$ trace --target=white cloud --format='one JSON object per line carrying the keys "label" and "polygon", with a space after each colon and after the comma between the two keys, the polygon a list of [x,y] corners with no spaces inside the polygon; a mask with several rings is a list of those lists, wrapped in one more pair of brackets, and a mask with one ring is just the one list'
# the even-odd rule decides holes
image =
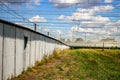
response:
{"label": "white cloud", "polygon": [[[104,37],[111,36],[109,37],[113,36],[117,38],[116,36],[120,36],[120,20],[113,22],[108,21],[110,22],[106,23],[103,23],[105,24],[101,26],[104,28],[93,28],[89,26],[93,25],[91,26],[96,26],[100,24],[90,24],[84,23],[84,22],[79,25],[75,26],[74,25],[71,29],[72,32],[79,32],[83,34],[83,33],[90,34],[92,35],[90,36],[94,35],[97,36],[101,36],[103,38]],[[84,28],[84,26],[87,26],[89,28]]]}
{"label": "white cloud", "polygon": [[93,6],[101,2],[101,0],[49,0],[49,2],[53,3],[55,7],[59,8],[63,8],[70,7],[77,5],[81,5],[83,7]]}
{"label": "white cloud", "polygon": [[105,0],[106,3],[110,3],[114,1],[112,0]]}
{"label": "white cloud", "polygon": [[105,25],[106,28],[110,27],[111,28],[116,27],[120,27],[120,20],[114,22],[110,22]]}
{"label": "white cloud", "polygon": [[82,33],[87,32],[89,33],[94,31],[93,30],[92,28],[87,28],[89,29],[82,28],[78,26],[74,26],[70,29],[74,32],[84,32]]}
{"label": "white cloud", "polygon": [[[102,21],[103,22],[103,21],[109,21],[109,19],[105,17],[102,17],[102,16],[95,16],[95,14],[100,13],[100,12],[107,12],[113,10],[115,8],[112,5],[106,5],[106,6],[96,6],[89,9],[82,9],[82,8],[78,8],[76,12],[73,13],[71,16],[65,16],[65,15],[62,15],[57,18],[61,20],[66,20],[66,21],[84,21],[84,20],[87,20],[88,21],[89,20],[90,21],[91,20],[91,21],[94,21],[97,20],[97,21]],[[95,19],[95,20],[92,19]],[[99,20],[98,20],[99,19]]]}
{"label": "white cloud", "polygon": [[[78,21],[79,22],[80,20],[80,24],[76,26],[74,26],[71,28],[71,32],[76,32],[85,33],[89,34],[94,35],[98,34],[102,36],[105,35],[110,35],[110,31],[106,29],[103,29],[107,23],[111,22],[110,21],[109,17],[103,17],[99,15],[96,15],[97,13],[106,12],[110,11],[114,9],[114,7],[110,5],[106,5],[108,6],[99,6],[93,7],[89,9],[84,9],[78,8],[75,13],[74,11],[73,14],[70,16],[61,15],[60,18],[64,20],[71,21],[69,20],[74,21]],[[70,33],[68,37],[74,36],[76,35],[71,34]],[[94,27],[98,27],[98,28],[99,29],[94,29]],[[100,28],[99,27],[103,27],[102,29]],[[67,18],[69,17],[69,19]],[[86,27],[88,28],[85,28]]]}
{"label": "white cloud", "polygon": [[72,31],[68,31],[65,35],[65,38],[72,39],[73,36],[75,36],[75,33],[74,35]]}
{"label": "white cloud", "polygon": [[97,6],[93,7],[93,10],[97,12],[104,12],[113,10],[115,8],[111,5],[106,5],[104,6]]}
{"label": "white cloud", "polygon": [[93,16],[95,17],[92,17],[92,21],[96,22],[100,23],[98,22],[102,23],[103,22],[104,23],[105,21],[105,23],[110,21],[108,17],[97,16]]}
{"label": "white cloud", "polygon": [[70,7],[75,5],[81,1],[78,0],[49,0],[49,2],[53,3],[55,7],[61,8]]}
{"label": "white cloud", "polygon": [[[103,27],[103,29],[105,25],[110,22],[110,19],[108,17],[96,16],[96,14],[104,11],[107,12],[105,11],[110,11],[114,8],[108,8],[108,6],[112,6],[111,7],[113,6],[109,5],[105,6],[97,6],[90,9],[83,9],[79,8],[75,11],[77,12],[75,12],[70,16],[61,15],[60,17],[61,21],[62,19],[67,21],[71,21],[69,20],[74,21],[78,21],[79,22],[80,20],[80,24],[76,26],[74,26],[71,28],[71,32],[75,32],[86,33],[90,34],[89,33],[92,35],[98,34],[101,35],[108,35],[110,34],[109,30],[104,29],[106,30],[99,29],[95,30],[97,29],[94,29],[94,27]],[[70,34],[69,33],[68,37],[74,36],[76,35]],[[103,7],[104,9],[101,8]],[[88,28],[83,28],[86,27]],[[69,19],[68,18],[69,16]]]}
{"label": "white cloud", "polygon": [[89,33],[94,34],[98,34],[98,33],[102,35],[105,34],[109,34],[109,32],[105,30],[98,29],[90,28],[82,28],[78,26],[73,26],[71,29],[71,31],[76,32]]}
{"label": "white cloud", "polygon": [[63,20],[65,19],[65,16],[64,15],[60,15],[58,18],[58,19]]}
{"label": "white cloud", "polygon": [[45,32],[49,32],[50,31],[49,28],[45,28],[44,30]]}
{"label": "white cloud", "polygon": [[30,22],[47,22],[47,20],[43,17],[39,17],[41,16],[37,15],[29,19]]}
{"label": "white cloud", "polygon": [[53,26],[55,26],[55,24],[50,24]]}
{"label": "white cloud", "polygon": [[[70,16],[61,15],[59,18],[59,19],[69,21],[76,21],[80,22],[79,28],[80,27],[90,27],[88,28],[97,27],[104,27],[107,23],[111,22],[110,21],[109,17],[103,17],[99,15],[96,15],[97,13],[106,12],[110,11],[114,9],[114,7],[110,5],[105,5],[107,6],[96,6],[89,9],[84,9],[78,8],[75,13],[74,11],[73,14]],[[79,29],[75,28],[73,28],[77,30]],[[78,28],[81,30],[83,29]]]}
{"label": "white cloud", "polygon": [[39,5],[40,5],[40,0],[33,0],[34,2],[34,4]]}

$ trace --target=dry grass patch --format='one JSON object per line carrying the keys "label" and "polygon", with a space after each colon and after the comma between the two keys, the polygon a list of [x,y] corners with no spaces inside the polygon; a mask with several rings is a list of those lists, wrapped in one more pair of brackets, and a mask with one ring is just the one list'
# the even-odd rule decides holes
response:
{"label": "dry grass patch", "polygon": [[100,49],[83,49],[69,50],[65,50],[61,51],[56,49],[53,54],[48,58],[43,58],[42,64],[38,61],[34,67],[30,68],[22,74],[21,75],[17,77],[12,79],[13,80],[119,80],[120,78],[120,50],[112,50],[106,49],[103,51]]}

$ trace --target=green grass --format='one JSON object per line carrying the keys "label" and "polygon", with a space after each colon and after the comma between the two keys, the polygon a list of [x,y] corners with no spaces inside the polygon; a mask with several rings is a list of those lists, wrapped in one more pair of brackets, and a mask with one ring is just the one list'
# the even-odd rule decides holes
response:
{"label": "green grass", "polygon": [[48,59],[48,60],[41,64],[38,62],[37,61],[37,65],[32,68],[28,68],[28,70],[21,75],[17,77],[12,79],[13,80],[55,80],[53,79],[58,80],[120,80],[120,50],[114,50],[106,49],[103,51],[100,49],[77,49],[75,50],[66,50],[59,52],[61,51],[55,51],[54,55],[49,58]]}

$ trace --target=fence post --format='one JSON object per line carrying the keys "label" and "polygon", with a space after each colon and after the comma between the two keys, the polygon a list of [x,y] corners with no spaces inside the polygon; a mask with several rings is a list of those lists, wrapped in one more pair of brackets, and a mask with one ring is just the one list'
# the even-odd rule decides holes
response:
{"label": "fence post", "polygon": [[103,43],[103,47],[102,51],[104,51],[104,41]]}
{"label": "fence post", "polygon": [[34,31],[36,31],[36,24],[34,24]]}

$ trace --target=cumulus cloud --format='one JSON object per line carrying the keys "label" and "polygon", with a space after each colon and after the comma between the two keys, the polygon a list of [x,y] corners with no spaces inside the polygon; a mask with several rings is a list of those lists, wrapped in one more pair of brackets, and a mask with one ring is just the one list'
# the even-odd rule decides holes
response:
{"label": "cumulus cloud", "polygon": [[120,27],[120,20],[113,22],[112,22],[107,23],[105,26],[106,28],[111,27],[111,28],[116,27]]}
{"label": "cumulus cloud", "polygon": [[106,5],[104,6],[97,6],[93,7],[93,10],[97,12],[104,12],[113,10],[115,8],[111,5]]}
{"label": "cumulus cloud", "polygon": [[112,0],[105,0],[106,3],[110,3],[114,1]]}
{"label": "cumulus cloud", "polygon": [[9,4],[16,5],[20,5],[24,3],[29,4],[32,2],[37,5],[40,5],[40,0],[0,0],[0,3],[3,4]]}
{"label": "cumulus cloud", "polygon": [[50,31],[49,28],[45,28],[44,30],[45,32],[49,32]]}
{"label": "cumulus cloud", "polygon": [[102,23],[106,22],[105,23],[110,21],[108,17],[96,16],[94,17],[92,17],[92,21],[97,22],[101,22],[99,23],[104,22]]}
{"label": "cumulus cloud", "polygon": [[110,31],[110,35],[113,36],[120,36],[120,20],[117,21],[113,22],[106,23],[108,24],[105,25],[105,29],[106,28]]}
{"label": "cumulus cloud", "polygon": [[[120,20],[113,22],[114,21],[110,21],[109,17],[103,17],[99,15],[95,15],[98,13],[111,11],[115,8],[113,6],[109,5],[105,6],[96,6],[89,9],[84,9],[78,8],[76,12],[75,12],[70,16],[72,17],[74,21],[76,21],[80,22],[80,24],[76,26],[73,26],[71,29],[72,32],[78,32],[85,33],[93,35],[98,34],[102,36],[106,36],[104,35],[110,36],[108,35],[116,36],[120,34]],[[98,28],[99,29],[94,28],[95,26],[96,28],[97,26]],[[101,27],[103,28],[99,28],[100,27]],[[66,16],[65,17],[66,19]]]}
{"label": "cumulus cloud", "polygon": [[34,4],[39,5],[40,5],[40,0],[33,0]]}
{"label": "cumulus cloud", "polygon": [[70,16],[61,15],[57,18],[61,20],[72,21],[81,21],[85,20],[90,21],[96,21],[94,20],[99,21],[105,22],[103,21],[109,21],[109,18],[104,17],[100,16],[95,16],[97,13],[110,11],[114,9],[115,8],[111,5],[108,5],[104,6],[96,6],[89,9],[86,9],[78,8],[76,12],[75,12]]}
{"label": "cumulus cloud", "polygon": [[[103,12],[102,13],[106,12],[111,11],[115,8],[114,7],[110,5],[105,5],[107,6],[96,6],[88,9],[84,8],[85,9],[79,8],[74,12],[73,13],[71,16],[67,16],[63,15],[59,16],[60,21],[61,20],[72,21],[77,21],[79,24],[75,26],[74,25],[71,29],[71,32],[77,32],[89,34],[94,35],[98,34],[102,36],[104,35],[108,35],[106,36],[110,35],[111,31],[106,28],[106,29],[104,28],[106,24],[108,24],[110,21],[109,17],[103,17],[99,15],[95,15],[98,13],[99,13]],[[95,29],[96,26],[98,29]],[[101,27],[103,28],[98,28]]]}
{"label": "cumulus cloud", "polygon": [[[78,32],[85,33],[93,35],[95,35],[99,34],[99,36],[120,36],[120,20],[114,22],[110,22],[109,20],[109,22],[101,26],[104,28],[99,28],[95,29],[97,28],[93,28],[89,27],[87,28],[82,27],[83,25],[82,24],[78,25],[72,27],[71,30],[73,32]],[[92,24],[86,24],[83,26],[89,26]],[[94,26],[97,26],[97,24],[94,24]],[[99,24],[98,23],[98,25],[99,25]]]}
{"label": "cumulus cloud", "polygon": [[60,20],[64,20],[65,18],[65,16],[63,15],[61,15],[57,18]]}
{"label": "cumulus cloud", "polygon": [[79,6],[86,7],[93,6],[100,3],[102,1],[100,0],[49,0],[49,2],[53,3],[55,7],[60,8],[64,8],[71,7],[77,5],[81,5]]}
{"label": "cumulus cloud", "polygon": [[90,28],[82,28],[78,26],[73,26],[71,29],[71,31],[75,32],[79,32],[91,34],[98,34],[99,32],[100,35],[107,34],[108,36],[109,32],[110,31],[98,29]]}
{"label": "cumulus cloud", "polygon": [[39,17],[41,16],[37,15],[29,19],[30,22],[36,22],[34,23],[41,22],[47,22],[47,20],[43,17]]}

